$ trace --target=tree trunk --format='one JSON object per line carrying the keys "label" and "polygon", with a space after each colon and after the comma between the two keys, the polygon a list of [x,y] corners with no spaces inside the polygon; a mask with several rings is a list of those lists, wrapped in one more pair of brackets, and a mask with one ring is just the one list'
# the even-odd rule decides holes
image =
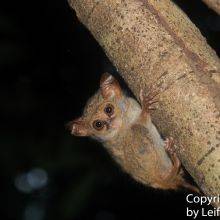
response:
{"label": "tree trunk", "polygon": [[154,87],[160,90],[158,107],[152,115],[153,120],[161,133],[165,136],[170,136],[174,137],[177,147],[177,152],[184,166],[189,172],[206,195],[216,195],[220,194],[220,62],[214,51],[209,47],[197,28],[179,8],[175,4],[168,0],[159,1],[154,0],[69,0],[70,5],[75,9],[78,17],[82,22],[91,32],[95,38],[104,49],[109,58],[137,97],[141,88],[147,89]]}
{"label": "tree trunk", "polygon": [[203,0],[204,3],[207,4],[208,7],[212,9],[218,14],[220,15],[220,0]]}

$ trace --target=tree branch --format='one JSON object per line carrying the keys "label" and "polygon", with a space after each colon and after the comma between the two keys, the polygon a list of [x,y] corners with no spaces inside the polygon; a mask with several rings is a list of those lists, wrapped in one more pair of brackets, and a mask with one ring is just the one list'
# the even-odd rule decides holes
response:
{"label": "tree branch", "polygon": [[174,136],[178,147],[178,154],[183,164],[206,195],[218,195],[220,191],[220,76],[220,62],[214,51],[207,45],[206,41],[195,26],[181,10],[169,0],[158,1],[154,0],[69,0],[70,4],[75,10],[80,20],[84,23],[104,49],[106,53],[112,62],[117,68],[124,79],[137,97],[141,88],[148,89],[153,86],[160,88],[161,92],[159,96],[159,108],[153,113],[152,117],[160,132],[165,136]]}
{"label": "tree branch", "polygon": [[220,15],[220,0],[203,0],[203,1],[208,7],[212,9],[217,13]]}

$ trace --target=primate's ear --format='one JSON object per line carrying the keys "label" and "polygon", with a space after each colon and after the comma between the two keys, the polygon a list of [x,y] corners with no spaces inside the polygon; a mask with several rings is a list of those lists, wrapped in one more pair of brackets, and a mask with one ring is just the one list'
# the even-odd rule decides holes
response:
{"label": "primate's ear", "polygon": [[89,136],[89,130],[87,125],[86,127],[86,124],[84,120],[81,117],[72,121],[67,124],[68,129],[71,130],[71,134],[75,136]]}
{"label": "primate's ear", "polygon": [[118,82],[113,76],[108,73],[104,73],[102,76],[100,81],[100,85],[101,93],[104,99],[107,98],[120,97],[122,95],[122,91],[120,86]]}

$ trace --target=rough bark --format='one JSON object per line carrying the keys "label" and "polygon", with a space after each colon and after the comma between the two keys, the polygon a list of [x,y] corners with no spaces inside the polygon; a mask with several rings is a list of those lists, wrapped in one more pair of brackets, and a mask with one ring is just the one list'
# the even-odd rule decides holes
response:
{"label": "rough bark", "polygon": [[220,0],[203,0],[203,1],[208,7],[212,9],[217,13],[220,15]]}
{"label": "rough bark", "polygon": [[216,195],[220,194],[220,62],[214,51],[208,46],[206,41],[195,26],[181,10],[169,0],[159,1],[155,0],[69,0],[70,5],[74,8],[79,19],[85,24],[105,51],[109,58],[137,97],[141,88],[148,90],[152,86],[160,89],[158,109],[153,113],[152,117],[160,132],[165,136],[173,136],[176,142],[178,154],[183,164],[206,195]]}

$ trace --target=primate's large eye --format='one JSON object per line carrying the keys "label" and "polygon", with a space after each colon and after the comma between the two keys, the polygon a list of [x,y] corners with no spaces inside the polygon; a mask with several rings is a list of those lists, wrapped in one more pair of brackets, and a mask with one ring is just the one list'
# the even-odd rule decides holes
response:
{"label": "primate's large eye", "polygon": [[104,122],[100,120],[95,120],[93,123],[93,127],[97,130],[102,130],[104,126]]}
{"label": "primate's large eye", "polygon": [[114,106],[110,104],[109,104],[105,107],[104,111],[108,116],[112,116],[114,113]]}

